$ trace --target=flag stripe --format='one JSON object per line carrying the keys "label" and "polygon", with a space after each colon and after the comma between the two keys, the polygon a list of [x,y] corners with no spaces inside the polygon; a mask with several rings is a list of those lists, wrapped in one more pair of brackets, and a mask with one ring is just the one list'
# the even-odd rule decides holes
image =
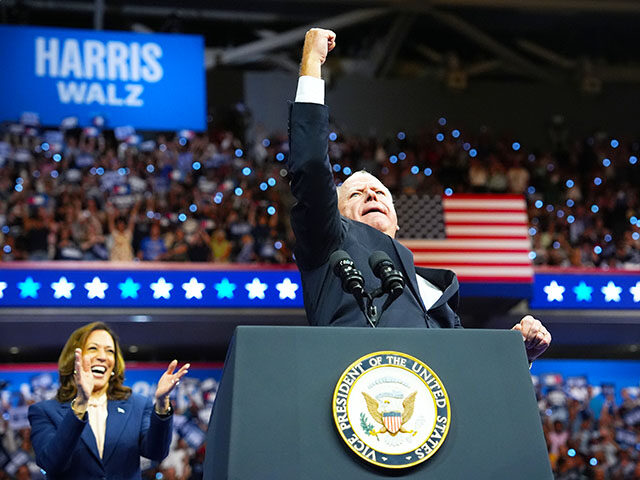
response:
{"label": "flag stripe", "polygon": [[471,262],[495,264],[516,263],[527,265],[531,265],[528,256],[524,256],[520,253],[506,252],[495,253],[479,252],[443,252],[431,252],[427,253],[414,253],[415,262]]}
{"label": "flag stripe", "polygon": [[488,222],[493,223],[508,223],[520,225],[527,224],[528,220],[526,214],[521,211],[517,213],[511,212],[506,213],[502,212],[468,212],[451,212],[447,210],[445,218],[447,224],[458,223],[472,223],[472,224]]}

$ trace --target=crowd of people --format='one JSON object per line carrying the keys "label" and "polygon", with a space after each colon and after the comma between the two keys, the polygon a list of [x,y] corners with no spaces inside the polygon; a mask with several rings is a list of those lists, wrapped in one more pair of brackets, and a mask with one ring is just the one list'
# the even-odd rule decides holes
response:
{"label": "crowd of people", "polygon": [[[551,464],[556,480],[640,480],[640,387],[617,389],[607,385],[593,386],[585,382],[577,386],[574,379],[569,378],[553,385],[538,385],[538,403]],[[218,383],[211,378],[201,380],[185,377],[174,401],[175,411],[173,440],[169,455],[160,464],[143,460],[143,478],[159,480],[198,480],[203,478],[203,465],[206,449],[205,434]],[[17,417],[11,410],[54,394],[58,383],[49,383],[45,389],[36,385],[41,383],[38,379],[18,393],[2,395],[0,426],[0,480],[38,480],[44,478],[40,469],[36,464],[28,426],[12,429],[10,418]]]}
{"label": "crowd of people", "polygon": [[[0,255],[3,260],[42,260],[187,261],[291,263],[294,238],[287,219],[291,202],[286,165],[288,146],[286,135],[257,135],[244,141],[224,130],[198,135],[191,132],[159,134],[146,141],[131,131],[88,129],[49,130],[14,124],[4,126],[0,142]],[[580,267],[623,268],[640,264],[639,143],[596,134],[572,143],[558,137],[548,150],[529,148],[486,131],[469,136],[450,126],[444,118],[414,135],[399,132],[391,138],[368,138],[330,133],[330,154],[337,182],[361,168],[378,176],[393,193],[439,195],[474,192],[523,194],[527,197],[532,244],[531,258],[535,264]]]}

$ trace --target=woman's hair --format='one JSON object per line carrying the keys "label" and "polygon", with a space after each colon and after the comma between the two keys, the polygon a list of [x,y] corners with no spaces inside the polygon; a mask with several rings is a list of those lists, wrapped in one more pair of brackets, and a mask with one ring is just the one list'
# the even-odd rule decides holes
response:
{"label": "woman's hair", "polygon": [[98,330],[104,330],[112,337],[115,347],[115,363],[112,375],[109,380],[109,385],[107,391],[107,398],[110,400],[123,400],[128,398],[131,394],[131,389],[123,385],[124,380],[125,364],[116,334],[105,323],[99,322],[92,322],[77,329],[70,335],[58,359],[58,367],[60,386],[57,393],[56,398],[59,402],[66,402],[72,400],[77,395],[77,389],[74,378],[75,356],[75,349],[79,348],[83,350],[86,343],[87,339],[92,332]]}

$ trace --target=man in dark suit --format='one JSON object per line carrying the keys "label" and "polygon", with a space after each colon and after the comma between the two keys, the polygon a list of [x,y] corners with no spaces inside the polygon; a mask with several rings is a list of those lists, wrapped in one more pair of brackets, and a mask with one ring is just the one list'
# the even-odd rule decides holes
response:
{"label": "man in dark suit", "polygon": [[[328,257],[337,250],[345,250],[352,257],[356,267],[360,269],[368,289],[380,282],[367,266],[370,255],[376,251],[384,251],[405,277],[406,286],[403,292],[380,318],[378,327],[461,328],[461,322],[455,311],[458,303],[458,282],[454,273],[447,270],[418,268],[414,266],[412,253],[393,238],[399,228],[390,192],[377,178],[365,172],[355,172],[336,190],[328,154],[328,110],[324,103],[324,83],[321,77],[321,66],[335,45],[335,34],[329,30],[313,29],[306,33],[296,100],[290,107],[290,154],[288,162],[292,192],[297,201],[291,212],[292,227],[296,236],[295,258],[301,273],[305,309],[311,325],[368,326],[368,322],[353,296],[344,292],[340,281],[331,270]],[[549,346],[551,336],[539,321],[526,315],[514,328],[522,332],[528,357],[531,362]],[[376,305],[379,311],[382,302],[381,298]]]}

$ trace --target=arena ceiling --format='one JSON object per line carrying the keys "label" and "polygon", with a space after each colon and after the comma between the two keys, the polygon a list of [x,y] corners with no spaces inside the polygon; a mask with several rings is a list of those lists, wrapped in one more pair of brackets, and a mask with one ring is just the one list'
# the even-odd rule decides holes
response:
{"label": "arena ceiling", "polygon": [[207,68],[270,69],[297,72],[301,42],[305,31],[312,26],[332,27],[338,34],[338,47],[330,59],[330,74],[357,73],[373,77],[437,77],[454,88],[461,88],[478,79],[557,83],[572,82],[586,91],[597,92],[603,83],[640,83],[640,29],[636,28],[640,15],[640,2],[633,0],[422,0],[235,0],[231,2],[196,0],[61,0],[0,0],[0,21],[8,23],[140,31],[194,33],[204,35],[207,48],[206,61]]}

